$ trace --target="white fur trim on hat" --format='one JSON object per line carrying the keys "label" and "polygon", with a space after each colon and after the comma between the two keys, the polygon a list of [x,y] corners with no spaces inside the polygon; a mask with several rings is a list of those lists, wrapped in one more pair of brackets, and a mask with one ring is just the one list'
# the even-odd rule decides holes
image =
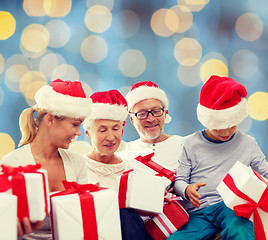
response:
{"label": "white fur trim on hat", "polygon": [[128,112],[127,107],[126,107],[122,105],[121,106],[113,104],[101,103],[93,103],[92,106],[92,111],[90,117],[86,118],[83,124],[83,128],[86,130],[89,130],[91,126],[93,121],[97,119],[105,119],[118,121],[125,122],[128,115]]}
{"label": "white fur trim on hat", "polygon": [[[168,99],[165,93],[162,89],[154,87],[144,86],[140,86],[130,91],[125,97],[128,104],[128,109],[130,112],[132,108],[139,102],[146,99],[156,99],[162,102],[166,110],[168,110],[168,103],[169,105]],[[171,120],[171,116],[168,114],[166,114],[166,123],[169,123]]]}
{"label": "white fur trim on hat", "polygon": [[198,120],[202,123],[202,125],[209,129],[214,130],[225,129],[230,128],[239,124],[248,116],[248,109],[247,102],[246,98],[242,98],[240,102],[236,105],[227,109],[219,110],[210,109],[198,104],[197,111],[197,116]]}
{"label": "white fur trim on hat", "polygon": [[72,118],[85,118],[89,116],[91,112],[92,102],[93,101],[89,98],[85,98],[75,97],[69,95],[65,95],[57,92],[53,90],[54,89],[50,86],[45,86],[41,88],[40,88],[35,95],[36,106],[35,104],[34,108],[36,109],[45,110],[56,116],[64,116]]}

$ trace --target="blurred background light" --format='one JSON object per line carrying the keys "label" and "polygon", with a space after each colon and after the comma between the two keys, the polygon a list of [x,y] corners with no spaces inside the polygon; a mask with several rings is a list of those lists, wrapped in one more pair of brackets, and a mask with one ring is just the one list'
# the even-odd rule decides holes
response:
{"label": "blurred background light", "polygon": [[8,38],[14,34],[16,27],[16,22],[14,18],[9,12],[1,11],[0,12],[0,40],[4,40]]}
{"label": "blurred background light", "polygon": [[[22,110],[35,104],[34,95],[39,88],[58,78],[65,80],[81,81],[88,97],[94,92],[112,89],[118,89],[123,95],[127,94],[133,84],[139,81],[150,80],[159,85],[166,93],[169,100],[169,111],[173,121],[165,126],[165,130],[168,134],[187,135],[204,128],[196,118],[196,108],[199,101],[199,92],[204,83],[212,75],[228,76],[243,84],[247,89],[250,114],[239,126],[239,130],[255,137],[265,155],[268,156],[268,66],[268,29],[267,0],[238,0],[234,1],[228,0],[180,0],[158,1],[130,0],[126,1],[118,0],[26,0],[20,1],[0,0],[0,113],[2,117],[0,127],[0,157],[17,147],[21,135],[18,123],[19,116]],[[81,128],[82,134],[70,147],[74,151],[82,152],[90,147],[90,141]],[[123,140],[128,141],[138,138],[138,134],[128,118],[124,129]]]}
{"label": "blurred background light", "polygon": [[119,59],[119,61],[118,65],[120,70],[122,74],[128,77],[137,77],[143,73],[146,67],[146,59],[144,55],[139,51],[134,49],[129,49],[122,53]]}
{"label": "blurred background light", "polygon": [[87,11],[85,17],[85,23],[88,29],[93,32],[97,33],[101,33],[107,30],[111,25],[112,19],[112,15],[108,8],[104,6],[98,5],[97,5],[90,7]]}
{"label": "blurred background light", "polygon": [[263,33],[263,23],[261,19],[255,14],[249,13],[245,13],[238,18],[236,24],[236,29],[237,33],[241,39],[248,41],[254,41],[260,37]]}
{"label": "blurred background light", "polygon": [[72,0],[43,0],[44,4],[44,9],[47,15],[51,17],[64,17],[71,11],[72,5]]}

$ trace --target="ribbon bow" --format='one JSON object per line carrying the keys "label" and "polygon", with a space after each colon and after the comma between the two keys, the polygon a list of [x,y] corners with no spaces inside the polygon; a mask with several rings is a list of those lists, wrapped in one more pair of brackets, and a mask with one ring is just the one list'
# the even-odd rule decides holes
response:
{"label": "ribbon bow", "polygon": [[26,173],[37,172],[35,171],[41,168],[41,165],[39,164],[35,164],[37,165],[28,165],[24,166],[14,167],[3,165],[1,165],[2,169],[2,171],[5,175],[9,176],[13,176],[19,173],[24,173],[22,172]]}
{"label": "ribbon bow", "polygon": [[[96,240],[98,239],[98,235],[96,217],[94,202],[93,197],[90,193],[91,192],[98,192],[96,191],[107,189],[107,188],[97,186],[99,185],[89,184],[80,184],[76,182],[69,182],[65,180],[61,181],[66,189],[62,191],[51,195],[51,198],[56,196],[65,195],[76,193],[78,193],[80,201],[81,211],[83,226],[84,240]],[[53,223],[53,216],[52,219],[52,227],[53,237],[55,233]]]}
{"label": "ribbon bow", "polygon": [[253,171],[258,178],[262,181],[265,182],[267,186],[260,199],[258,203],[257,203],[252,199],[246,195],[237,188],[233,179],[230,174],[227,174],[223,181],[229,188],[232,191],[239,197],[249,202],[247,203],[235,206],[234,207],[234,211],[236,215],[240,217],[244,217],[249,219],[252,214],[253,214],[254,229],[255,233],[256,240],[266,240],[265,233],[261,218],[257,209],[258,208],[268,213],[268,183],[263,179],[261,175],[254,171]]}
{"label": "ribbon bow", "polygon": [[168,169],[167,169],[153,161],[150,159],[154,156],[154,152],[145,156],[140,156],[140,155],[137,157],[135,159],[147,166],[149,167],[157,172],[158,172],[157,176],[163,176],[167,178],[172,182],[176,179],[175,178],[174,172]]}
{"label": "ribbon bow", "polygon": [[101,190],[108,189],[104,187],[99,187],[98,185],[92,184],[80,184],[76,182],[71,182],[64,180],[62,182],[65,188],[68,193],[80,193],[91,192],[95,192]]}
{"label": "ribbon bow", "polygon": [[3,164],[4,165],[1,165],[3,175],[2,173],[0,176],[0,192],[4,192],[11,188],[12,188],[12,183],[8,178],[9,176],[13,176],[19,173],[27,172],[28,173],[32,172],[36,172],[37,169],[41,168],[41,164],[23,166],[15,167],[8,166]]}
{"label": "ribbon bow", "polygon": [[[44,173],[37,171],[37,170],[41,168],[41,164],[38,164],[34,165],[30,165],[14,167],[5,165],[1,165],[2,170],[3,174],[1,175],[0,176],[0,193],[2,190],[2,192],[6,191],[11,188],[12,188],[12,194],[17,196],[18,200],[18,217],[21,221],[24,217],[29,217],[29,210],[28,199],[26,191],[26,185],[25,180],[24,173],[36,173],[41,174],[43,181],[44,194],[45,204],[45,213],[48,214],[47,189],[46,191],[47,186],[46,185]],[[10,179],[8,178],[11,177]]]}

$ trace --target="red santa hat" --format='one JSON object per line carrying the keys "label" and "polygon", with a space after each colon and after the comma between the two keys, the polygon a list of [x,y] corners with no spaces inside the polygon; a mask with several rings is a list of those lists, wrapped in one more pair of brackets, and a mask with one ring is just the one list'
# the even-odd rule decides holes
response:
{"label": "red santa hat", "polygon": [[63,116],[73,118],[85,118],[90,115],[92,102],[90,98],[86,96],[82,86],[81,82],[77,81],[63,81],[59,79],[53,81],[48,85],[42,87],[36,92],[35,97],[36,104],[33,109],[45,110],[56,116]]}
{"label": "red santa hat", "polygon": [[197,116],[199,121],[207,128],[212,130],[215,129],[224,129],[232,127],[242,122],[248,115],[247,96],[247,92],[245,87],[239,83],[232,79],[227,77],[221,77],[214,75],[212,75],[203,86],[200,93],[200,102],[197,108]]}
{"label": "red santa hat", "polygon": [[155,99],[160,100],[163,104],[165,108],[167,114],[166,115],[166,123],[168,123],[171,121],[171,117],[168,113],[168,99],[165,93],[162,89],[160,89],[158,85],[150,81],[141,81],[143,82],[138,82],[133,85],[130,91],[126,96],[127,104],[128,102],[128,106],[129,112],[134,106],[134,105],[143,100],[148,99]]}
{"label": "red santa hat", "polygon": [[110,91],[97,92],[91,95],[90,97],[92,100],[92,112],[90,116],[84,121],[83,126],[85,130],[89,130],[94,120],[99,119],[106,119],[120,121],[124,123],[125,122],[128,115],[127,105],[127,101],[126,100],[121,93],[117,90],[108,90]]}

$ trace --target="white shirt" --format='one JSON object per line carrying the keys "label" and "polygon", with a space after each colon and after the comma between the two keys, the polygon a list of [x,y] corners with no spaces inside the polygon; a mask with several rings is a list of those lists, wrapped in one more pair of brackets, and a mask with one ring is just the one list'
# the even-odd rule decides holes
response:
{"label": "white shirt", "polygon": [[[86,169],[86,165],[85,161],[83,157],[77,154],[64,149],[59,149],[59,153],[63,161],[64,168],[67,182],[68,181],[73,181],[77,182],[81,184],[85,184],[88,182]],[[29,164],[34,165],[36,164],[31,151],[30,144],[27,144],[9,153],[2,158],[0,164],[4,164],[6,165],[15,167],[29,165]]]}
{"label": "white shirt", "polygon": [[155,162],[168,169],[173,171],[177,170],[178,165],[178,161],[181,145],[181,141],[184,137],[174,135],[161,142],[157,143],[146,143],[141,141],[141,138],[134,141],[126,142],[122,142],[119,149],[117,150],[116,155],[122,158],[122,159],[126,159],[130,161],[135,159],[138,155],[144,156],[149,154],[153,152],[155,153],[152,159]]}
{"label": "white shirt", "polygon": [[96,161],[90,158],[85,154],[82,156],[85,158],[86,162],[89,183],[94,184],[99,183],[101,188],[102,187],[106,187],[113,190],[116,190],[116,184],[117,176],[121,175],[125,169],[127,161],[122,161],[121,163],[113,164],[108,164]]}

